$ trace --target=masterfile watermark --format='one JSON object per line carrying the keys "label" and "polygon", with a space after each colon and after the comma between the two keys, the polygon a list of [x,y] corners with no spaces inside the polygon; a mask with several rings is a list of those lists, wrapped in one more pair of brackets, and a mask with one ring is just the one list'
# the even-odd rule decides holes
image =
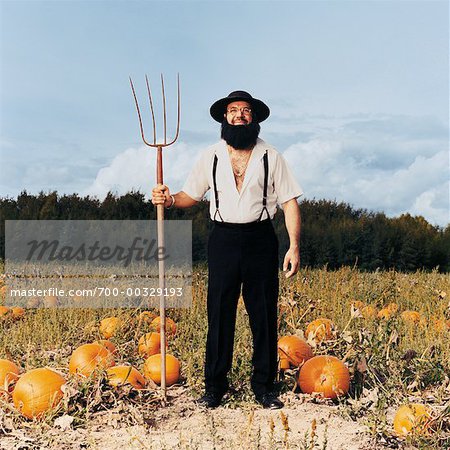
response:
{"label": "masterfile watermark", "polygon": [[73,221],[34,221],[6,221],[5,246],[6,304],[24,306],[44,304],[47,297],[53,297],[51,304],[63,307],[147,307],[158,306],[163,296],[167,307],[185,307],[190,305],[192,294],[192,221],[164,221],[164,239],[158,239],[158,226],[156,221]]}
{"label": "masterfile watermark", "polygon": [[[79,261],[104,261],[115,260],[123,262],[124,267],[128,267],[132,261],[149,261],[153,260],[158,261],[166,260],[170,257],[166,252],[166,248],[161,246],[157,247],[156,239],[149,240],[141,237],[135,237],[130,247],[126,248],[117,245],[112,248],[108,246],[102,246],[98,240],[91,244],[91,245],[84,243],[77,247],[66,245],[61,245],[60,240],[54,240],[50,241],[46,240],[40,241],[36,240],[32,240],[26,243],[30,249],[28,254],[25,260],[30,261],[35,257],[37,261],[57,261],[62,262]],[[137,245],[140,241],[143,245]]]}

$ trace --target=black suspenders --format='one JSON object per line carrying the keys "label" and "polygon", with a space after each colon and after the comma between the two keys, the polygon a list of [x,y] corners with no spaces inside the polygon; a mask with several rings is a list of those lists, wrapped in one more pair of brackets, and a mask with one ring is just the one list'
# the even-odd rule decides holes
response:
{"label": "black suspenders", "polygon": [[[267,199],[268,177],[268,154],[267,149],[263,157],[264,173],[263,199],[263,207],[260,215],[257,221],[261,221],[264,211],[267,213],[267,218],[271,219],[269,213],[267,209]],[[215,221],[217,213],[223,223],[223,219],[219,210],[219,199],[217,187],[216,176],[217,165],[218,159],[217,154],[214,155],[213,169],[212,173],[213,177],[213,183],[215,199],[215,203],[216,209],[213,218],[214,222]]]}
{"label": "black suspenders", "polygon": [[216,176],[217,165],[218,159],[216,154],[214,155],[213,172],[213,182],[214,188],[215,200],[216,210],[213,218],[214,222],[216,219],[216,215],[219,214],[219,217],[223,223],[223,219],[220,213],[219,208],[219,199],[217,187]]}
{"label": "black suspenders", "polygon": [[268,156],[267,149],[266,151],[263,158],[264,170],[264,176],[263,197],[263,208],[257,222],[261,221],[264,211],[266,211],[267,216],[270,220],[270,216],[266,206],[267,202],[267,198],[268,178]]}

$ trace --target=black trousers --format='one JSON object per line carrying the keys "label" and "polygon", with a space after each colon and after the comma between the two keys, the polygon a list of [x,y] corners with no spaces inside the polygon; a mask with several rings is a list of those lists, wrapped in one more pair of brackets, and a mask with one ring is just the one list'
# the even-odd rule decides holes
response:
{"label": "black trousers", "polygon": [[245,224],[234,224],[215,222],[211,231],[208,244],[208,268],[209,272],[207,305],[208,315],[208,330],[206,350],[205,375],[206,390],[222,394],[229,388],[227,376],[232,364],[237,305],[241,290],[248,316],[253,337],[253,372],[251,380],[252,389],[257,396],[272,390],[277,370],[277,303],[279,282],[278,277],[278,241],[270,220]]}

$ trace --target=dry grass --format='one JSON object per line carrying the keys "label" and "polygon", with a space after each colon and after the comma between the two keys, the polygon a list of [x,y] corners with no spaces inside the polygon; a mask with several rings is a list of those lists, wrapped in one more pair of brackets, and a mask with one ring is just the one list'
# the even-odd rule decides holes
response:
{"label": "dry grass", "polygon": [[[316,354],[329,353],[344,359],[352,374],[351,394],[339,404],[340,413],[345,417],[365,423],[378,444],[394,448],[411,445],[421,448],[450,448],[450,330],[440,332],[433,323],[438,319],[450,319],[450,277],[436,272],[404,274],[393,271],[386,272],[362,273],[355,269],[343,268],[334,272],[323,270],[302,270],[294,279],[286,281],[281,274],[279,310],[279,334],[302,334],[308,322],[319,317],[330,318],[335,325],[334,339],[316,346]],[[142,369],[143,360],[136,352],[138,338],[148,330],[148,325],[137,322],[137,317],[141,310],[125,309],[119,310],[71,309],[49,309],[28,310],[24,319],[17,321],[8,319],[0,321],[0,357],[12,359],[25,370],[43,366],[53,367],[69,377],[70,387],[58,411],[39,424],[26,421],[6,402],[2,402],[3,413],[0,429],[20,428],[32,431],[36,427],[48,427],[57,415],[68,414],[75,418],[74,426],[84,426],[95,412],[121,407],[125,414],[120,415],[120,421],[129,425],[146,423],[152,420],[149,404],[160,405],[160,397],[152,390],[138,393],[127,390],[110,390],[103,377],[81,383],[68,376],[68,357],[78,345],[99,339],[98,323],[102,318],[114,315],[122,317],[125,324],[113,339],[118,349],[116,363],[128,363]],[[207,325],[206,316],[207,273],[203,267],[194,271],[192,306],[188,309],[169,310],[168,315],[178,323],[177,335],[170,343],[170,352],[181,360],[183,380],[195,395],[202,390],[204,351]],[[230,381],[235,391],[228,400],[228,408],[245,407],[254,402],[249,383],[251,371],[251,336],[242,300],[239,304],[235,344],[235,355]],[[402,442],[392,434],[392,413],[398,405],[409,401],[427,402],[436,414],[435,432],[426,437],[414,437]],[[352,305],[356,300],[380,308],[394,302],[400,309],[390,320],[366,319]],[[405,310],[417,310],[424,318],[421,323],[410,325],[401,320],[400,313]],[[283,391],[295,390],[295,371],[288,371],[282,381]],[[303,448],[318,448],[313,422],[310,431],[304,438]],[[255,449],[259,434],[251,432],[246,438],[252,440]],[[289,432],[286,424],[286,448],[289,447]]]}

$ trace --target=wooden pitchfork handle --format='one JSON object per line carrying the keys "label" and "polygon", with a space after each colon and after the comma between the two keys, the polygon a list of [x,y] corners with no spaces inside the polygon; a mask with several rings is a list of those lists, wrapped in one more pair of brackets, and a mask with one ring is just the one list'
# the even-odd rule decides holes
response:
{"label": "wooden pitchfork handle", "polygon": [[[164,258],[158,259],[159,285],[161,294],[160,297],[160,343],[161,347],[160,351],[161,355],[161,387],[163,391],[164,400],[166,397],[166,356],[165,311],[165,269]],[[157,204],[157,224],[158,244],[158,248],[165,248],[164,223],[164,204]],[[163,174],[162,151],[162,147],[158,145],[157,152],[157,184],[163,184]]]}

